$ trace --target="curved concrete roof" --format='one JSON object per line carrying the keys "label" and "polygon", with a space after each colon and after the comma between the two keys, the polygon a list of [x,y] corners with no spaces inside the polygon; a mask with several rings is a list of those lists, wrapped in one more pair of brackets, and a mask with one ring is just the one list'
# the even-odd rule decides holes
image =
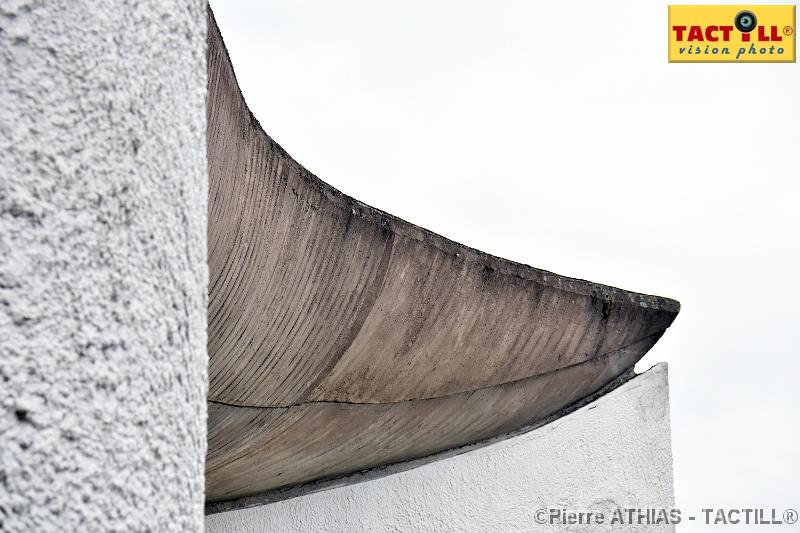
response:
{"label": "curved concrete roof", "polygon": [[497,435],[543,419],[596,391],[631,368],[663,334],[680,309],[676,301],[569,278],[488,255],[435,234],[346,196],[308,172],[265,133],[244,102],[219,30],[210,15],[208,40],[209,282],[209,444],[207,460],[207,498],[210,502],[231,499],[419,457]]}

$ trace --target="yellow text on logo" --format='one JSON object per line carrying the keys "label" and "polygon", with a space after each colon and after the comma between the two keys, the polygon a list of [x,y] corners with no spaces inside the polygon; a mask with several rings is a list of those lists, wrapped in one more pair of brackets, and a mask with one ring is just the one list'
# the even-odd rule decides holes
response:
{"label": "yellow text on logo", "polygon": [[796,62],[795,27],[795,5],[670,5],[668,20],[668,62]]}

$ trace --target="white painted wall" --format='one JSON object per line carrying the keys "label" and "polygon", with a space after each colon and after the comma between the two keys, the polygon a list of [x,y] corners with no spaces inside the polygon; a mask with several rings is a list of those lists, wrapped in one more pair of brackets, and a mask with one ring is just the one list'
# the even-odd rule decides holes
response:
{"label": "white painted wall", "polygon": [[0,531],[200,531],[203,524],[203,468],[206,445],[206,257],[205,60],[206,4],[205,0],[47,0],[1,0],[0,5]]}
{"label": "white painted wall", "polygon": [[318,532],[441,532],[622,531],[635,532],[674,531],[674,527],[605,525],[589,527],[537,524],[538,509],[611,510],[617,506],[639,508],[673,508],[673,485],[667,374],[666,364],[661,364],[586,406],[539,429],[458,455],[385,477],[257,507],[211,515],[206,518],[207,533]]}

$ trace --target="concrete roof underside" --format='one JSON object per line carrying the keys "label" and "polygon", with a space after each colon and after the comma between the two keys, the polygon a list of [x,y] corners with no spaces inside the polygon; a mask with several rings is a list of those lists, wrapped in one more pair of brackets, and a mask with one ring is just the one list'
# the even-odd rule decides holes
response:
{"label": "concrete roof underside", "polygon": [[504,260],[454,242],[348,197],[309,173],[265,133],[244,102],[218,28],[211,14],[208,33],[209,305],[208,311],[209,387],[208,450],[206,472],[208,502],[229,500],[417,458],[502,434],[545,419],[597,391],[626,372],[654,345],[678,314],[679,302],[574,279]]}

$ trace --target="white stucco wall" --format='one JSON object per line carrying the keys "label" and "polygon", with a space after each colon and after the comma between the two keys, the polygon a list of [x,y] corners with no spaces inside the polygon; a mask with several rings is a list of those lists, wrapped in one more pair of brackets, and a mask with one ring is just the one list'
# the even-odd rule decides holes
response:
{"label": "white stucco wall", "polygon": [[206,0],[1,0],[0,5],[0,531],[197,531],[203,527],[203,468],[206,443],[206,253],[205,64]]}
{"label": "white stucco wall", "polygon": [[592,403],[552,423],[526,433],[413,469],[373,480],[306,495],[262,506],[210,515],[206,519],[207,533],[318,532],[459,532],[618,531],[637,532],[674,531],[674,526],[634,525],[542,525],[537,522],[537,510],[555,508],[582,511],[611,511],[615,508],[672,508],[673,488],[667,373],[664,363],[626,383]]}

